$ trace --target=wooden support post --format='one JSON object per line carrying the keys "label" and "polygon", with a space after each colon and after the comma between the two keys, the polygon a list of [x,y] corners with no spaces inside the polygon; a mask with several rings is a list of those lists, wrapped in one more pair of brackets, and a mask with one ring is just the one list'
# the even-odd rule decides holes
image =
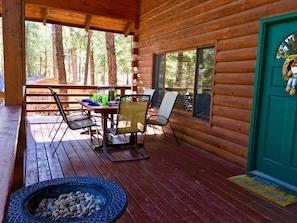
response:
{"label": "wooden support post", "polygon": [[3,33],[4,62],[4,75],[5,97],[5,105],[23,105],[23,86],[25,83],[26,78],[25,71],[25,31],[24,24],[25,26],[24,17],[24,0],[2,0],[2,11]]}
{"label": "wooden support post", "polygon": [[13,175],[12,190],[14,191],[24,186],[24,152],[26,144],[26,138],[25,119],[26,115],[25,108],[25,86],[26,81],[25,64],[25,35],[24,4],[24,0],[2,0],[2,13],[3,35],[4,63],[4,75],[5,97],[5,106],[19,105],[22,106],[22,111],[20,125],[16,131],[19,131],[16,155],[14,172]]}

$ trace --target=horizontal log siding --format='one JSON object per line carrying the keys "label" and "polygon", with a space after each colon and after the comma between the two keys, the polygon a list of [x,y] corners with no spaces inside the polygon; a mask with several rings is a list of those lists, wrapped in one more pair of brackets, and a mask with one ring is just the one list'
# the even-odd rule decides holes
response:
{"label": "horizontal log siding", "polygon": [[212,115],[210,124],[201,122],[192,118],[191,115],[178,111],[174,111],[171,120],[179,138],[184,141],[243,167],[246,167],[247,152],[252,104],[253,90],[260,19],[296,11],[296,2],[289,0],[215,0],[180,0],[174,1],[165,0],[161,1],[150,1],[150,3],[141,3],[139,31],[139,80],[140,85],[147,87],[152,87],[152,77],[153,53],[173,52],[180,50],[195,49],[199,46],[210,44],[216,44],[217,51],[216,55],[212,105]]}

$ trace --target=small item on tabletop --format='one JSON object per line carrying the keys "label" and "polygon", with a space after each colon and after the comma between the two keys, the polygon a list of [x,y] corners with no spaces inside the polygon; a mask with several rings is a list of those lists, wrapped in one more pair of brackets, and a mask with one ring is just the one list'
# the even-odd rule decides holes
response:
{"label": "small item on tabletop", "polygon": [[107,95],[105,91],[106,90],[99,89],[97,90],[98,96],[98,101],[101,102],[102,102],[102,97],[103,95]]}
{"label": "small item on tabletop", "polygon": [[110,88],[108,94],[108,101],[112,101],[116,98],[114,98],[115,94],[114,88]]}
{"label": "small item on tabletop", "polygon": [[102,105],[106,105],[107,103],[107,97],[108,96],[104,95],[102,97]]}
{"label": "small item on tabletop", "polygon": [[110,101],[108,103],[109,106],[114,106],[118,104],[118,101],[114,100]]}
{"label": "small item on tabletop", "polygon": [[93,96],[93,101],[94,103],[98,103],[98,97],[99,99],[98,94],[99,93],[94,93]]}

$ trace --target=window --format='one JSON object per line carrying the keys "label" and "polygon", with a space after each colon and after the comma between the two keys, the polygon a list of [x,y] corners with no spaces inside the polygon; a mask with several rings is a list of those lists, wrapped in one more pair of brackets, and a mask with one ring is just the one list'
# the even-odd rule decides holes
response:
{"label": "window", "polygon": [[193,116],[197,118],[208,122],[210,117],[210,108],[212,92],[212,80],[214,68],[214,49],[213,45],[208,47],[202,47],[197,49],[197,62],[196,75],[195,92],[194,109]]}
{"label": "window", "polygon": [[174,53],[170,53],[166,54],[165,68],[165,81],[164,86],[166,91],[171,91],[178,92],[179,95],[175,104],[175,109],[184,110],[182,111],[191,112],[192,110],[192,99],[194,91],[195,68],[196,66],[196,50],[189,50],[191,51],[186,51]]}
{"label": "window", "polygon": [[162,54],[154,54],[154,79],[153,81],[156,92],[153,103],[154,106],[159,106],[165,91],[171,91],[180,93],[179,94],[174,108],[189,113],[191,113],[193,117],[205,121],[209,121],[212,90],[212,81],[214,61],[214,46],[208,46],[206,47],[199,47],[195,50],[182,51],[178,52]]}
{"label": "window", "polygon": [[153,60],[154,67],[153,74],[153,85],[155,89],[155,92],[152,103],[153,106],[160,106],[163,94],[163,86],[164,68],[164,54],[155,54]]}
{"label": "window", "polygon": [[291,55],[293,54],[293,55],[297,54],[297,32],[294,32],[285,38],[280,44],[276,53],[276,58],[286,58]]}

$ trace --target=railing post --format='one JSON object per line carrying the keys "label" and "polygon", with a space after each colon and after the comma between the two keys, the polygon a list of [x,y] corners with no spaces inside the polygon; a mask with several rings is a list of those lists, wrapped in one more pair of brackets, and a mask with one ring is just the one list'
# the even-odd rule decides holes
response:
{"label": "railing post", "polygon": [[126,89],[121,88],[120,91],[121,93],[120,94],[121,96],[125,95],[125,91]]}

